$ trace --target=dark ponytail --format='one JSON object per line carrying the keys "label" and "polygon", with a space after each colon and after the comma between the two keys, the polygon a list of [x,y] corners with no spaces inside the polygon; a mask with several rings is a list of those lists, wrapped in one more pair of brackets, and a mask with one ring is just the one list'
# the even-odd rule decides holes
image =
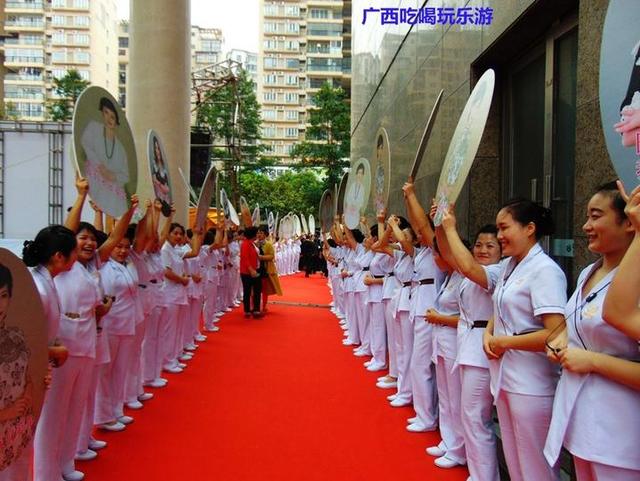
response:
{"label": "dark ponytail", "polygon": [[33,241],[24,241],[22,255],[24,263],[28,266],[33,267],[47,264],[53,255],[59,252],[67,259],[76,248],[76,240],[75,235],[72,231],[65,227],[60,225],[54,225],[42,229]]}
{"label": "dark ponytail", "polygon": [[536,241],[544,236],[553,234],[555,229],[554,222],[552,216],[551,210],[546,208],[535,202],[521,198],[517,198],[509,201],[502,208],[510,213],[514,220],[523,226],[525,226],[531,222],[536,226],[535,234]]}

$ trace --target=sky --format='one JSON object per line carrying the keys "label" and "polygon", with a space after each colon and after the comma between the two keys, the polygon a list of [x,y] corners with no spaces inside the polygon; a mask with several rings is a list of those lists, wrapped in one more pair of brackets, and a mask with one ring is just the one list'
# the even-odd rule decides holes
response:
{"label": "sky", "polygon": [[[258,52],[258,25],[259,9],[258,0],[234,0],[230,1],[220,0],[191,0],[191,11],[192,25],[197,25],[201,27],[216,28],[222,29],[225,40],[223,48],[224,52],[233,49],[240,49]],[[125,19],[129,18],[129,3],[136,0],[116,0],[119,19]],[[176,1],[189,1],[187,0],[172,0]]]}

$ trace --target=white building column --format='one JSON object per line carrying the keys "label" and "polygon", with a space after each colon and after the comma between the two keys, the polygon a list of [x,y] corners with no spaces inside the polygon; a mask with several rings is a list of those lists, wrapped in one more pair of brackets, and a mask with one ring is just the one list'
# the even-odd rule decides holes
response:
{"label": "white building column", "polygon": [[186,225],[188,218],[188,193],[178,171],[178,166],[189,179],[190,141],[190,98],[191,84],[190,80],[191,60],[190,37],[190,0],[131,0],[130,5],[130,57],[127,81],[127,116],[130,122],[136,144],[138,160],[138,193],[142,202],[154,196],[147,156],[147,133],[149,129],[155,130],[162,140],[168,161],[174,201],[177,209],[175,220]]}

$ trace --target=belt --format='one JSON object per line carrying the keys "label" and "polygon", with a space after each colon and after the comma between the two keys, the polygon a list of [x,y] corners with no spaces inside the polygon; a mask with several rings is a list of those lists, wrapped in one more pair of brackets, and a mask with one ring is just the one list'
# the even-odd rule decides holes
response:
{"label": "belt", "polygon": [[529,334],[540,331],[542,329],[537,329],[533,328],[535,329],[530,329],[526,330],[516,333],[513,334],[513,336],[517,336]]}
{"label": "belt", "polygon": [[385,277],[385,275],[373,275],[373,278],[376,279],[381,279]]}
{"label": "belt", "polygon": [[366,272],[370,270],[370,267],[364,267],[363,270],[363,272]]}
{"label": "belt", "polygon": [[147,285],[143,284],[138,284],[138,287],[145,289],[147,288]]}
{"label": "belt", "polygon": [[477,328],[486,328],[488,324],[488,320],[475,320],[477,321],[473,321],[473,323],[471,327],[472,329]]}
{"label": "belt", "polygon": [[159,281],[155,279],[151,279],[149,282],[153,284],[157,284],[158,282]]}
{"label": "belt", "polygon": [[434,279],[432,278],[428,278],[420,280],[418,282],[419,285],[430,285],[434,284]]}
{"label": "belt", "polygon": [[407,281],[409,282],[403,282],[402,285],[404,287],[408,287],[412,286],[412,281]]}
{"label": "belt", "polygon": [[393,277],[394,275],[394,273],[392,272],[385,275],[388,277]]}

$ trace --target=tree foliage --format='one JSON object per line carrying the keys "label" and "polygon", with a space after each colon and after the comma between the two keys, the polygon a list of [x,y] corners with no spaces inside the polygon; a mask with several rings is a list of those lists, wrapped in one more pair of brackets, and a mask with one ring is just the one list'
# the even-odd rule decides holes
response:
{"label": "tree foliage", "polygon": [[54,91],[59,98],[50,100],[47,106],[48,113],[52,120],[57,121],[67,121],[71,120],[77,99],[82,92],[91,83],[82,78],[77,70],[73,69],[68,71],[64,77],[54,79]]}
{"label": "tree foliage", "polygon": [[292,149],[291,156],[300,159],[304,165],[320,166],[326,169],[327,173],[326,185],[330,186],[340,181],[344,168],[349,166],[350,144],[350,107],[346,100],[346,93],[340,88],[333,88],[327,81],[313,97],[314,108],[310,110],[309,121],[310,126],[306,130],[306,140],[298,144]]}
{"label": "tree foliage", "polygon": [[197,127],[209,128],[214,143],[221,145],[212,150],[212,160],[225,160],[225,169],[231,181],[231,197],[237,204],[238,194],[237,170],[238,166],[255,164],[260,162],[260,157],[263,147],[259,145],[261,124],[260,109],[253,87],[253,81],[249,78],[244,70],[239,70],[237,81],[228,83],[220,89],[209,91],[202,102],[198,107],[196,118]]}
{"label": "tree foliage", "polygon": [[[324,188],[323,182],[312,170],[304,169],[300,171],[288,171],[274,178],[255,170],[245,170],[240,173],[239,178],[240,195],[244,196],[253,212],[256,204],[260,205],[263,221],[266,222],[266,216],[268,211],[280,214],[280,218],[288,212],[301,213],[307,216],[311,214],[317,216],[319,204]],[[229,187],[228,180],[224,179],[221,186],[226,189]]]}

